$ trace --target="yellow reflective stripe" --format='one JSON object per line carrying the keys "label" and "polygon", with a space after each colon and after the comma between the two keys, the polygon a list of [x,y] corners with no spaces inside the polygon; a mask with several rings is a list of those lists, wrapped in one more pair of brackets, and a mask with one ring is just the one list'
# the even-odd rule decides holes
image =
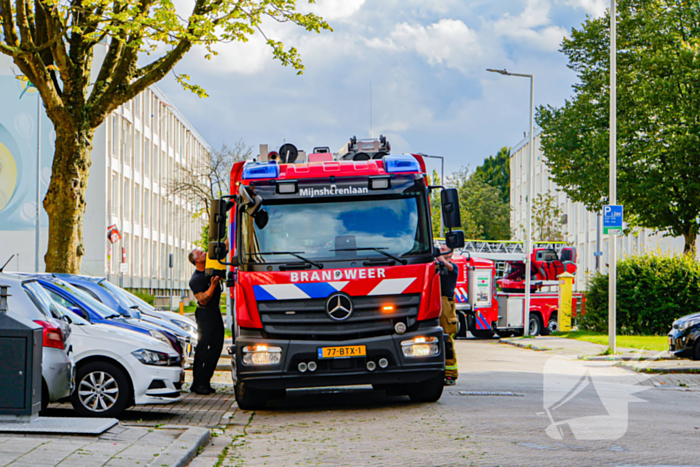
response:
{"label": "yellow reflective stripe", "polygon": [[457,370],[458,368],[458,366],[456,365],[446,365],[445,368],[447,370]]}

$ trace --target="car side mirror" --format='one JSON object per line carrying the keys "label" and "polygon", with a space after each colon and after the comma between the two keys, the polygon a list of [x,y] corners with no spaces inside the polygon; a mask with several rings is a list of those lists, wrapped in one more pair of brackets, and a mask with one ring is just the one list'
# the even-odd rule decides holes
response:
{"label": "car side mirror", "polygon": [[73,324],[73,320],[67,315],[65,315],[65,314],[61,316],[61,319],[64,321],[68,324]]}
{"label": "car side mirror", "polygon": [[89,315],[84,311],[78,307],[70,307],[69,310],[82,318],[89,321]]}
{"label": "car side mirror", "polygon": [[449,229],[457,227],[461,227],[461,215],[460,211],[458,190],[454,188],[444,188],[441,193],[441,203],[444,226]]}
{"label": "car side mirror", "polygon": [[456,230],[450,231],[445,233],[445,243],[449,248],[453,250],[455,249],[464,248],[465,244],[465,239],[463,230]]}

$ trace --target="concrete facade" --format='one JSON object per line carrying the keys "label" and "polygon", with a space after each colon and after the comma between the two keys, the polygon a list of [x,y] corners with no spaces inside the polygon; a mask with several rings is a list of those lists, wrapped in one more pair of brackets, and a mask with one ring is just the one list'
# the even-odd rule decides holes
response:
{"label": "concrete facade", "polygon": [[[602,219],[598,214],[587,210],[582,203],[573,202],[553,181],[545,162],[545,157],[540,146],[540,134],[536,134],[534,140],[534,195],[550,193],[556,197],[556,202],[563,214],[561,227],[564,240],[569,244],[577,248],[578,260],[578,268],[575,288],[579,290],[585,289],[587,277],[599,267],[604,270],[609,260],[609,244],[611,235],[602,235]],[[524,228],[526,224],[527,174],[527,159],[529,155],[529,144],[526,138],[511,149],[510,167],[511,225],[514,240],[525,240]],[[658,250],[664,252],[682,252],[684,243],[682,238],[665,237],[651,229],[637,229],[629,235],[616,237],[619,258],[638,253]],[[594,252],[601,251],[602,255],[597,264]],[[597,247],[599,238],[600,251]]]}
{"label": "concrete facade", "polygon": [[[148,289],[157,295],[165,295],[170,286],[171,271],[175,293],[187,290],[192,268],[185,257],[200,236],[203,221],[193,215],[200,209],[168,194],[168,183],[179,174],[210,155],[210,147],[157,87],[153,86],[112,113],[95,132],[83,234],[86,252],[82,264],[82,273],[98,276],[107,276],[112,281],[125,287]],[[50,181],[55,132],[43,109],[38,109],[38,93],[13,75],[11,64],[0,63],[0,96],[4,105],[0,107],[0,240],[0,266],[14,253],[5,271],[35,272],[35,241],[37,186],[37,116],[41,113],[41,183],[39,199],[43,200]],[[47,247],[48,219],[40,202],[41,232],[38,253],[40,272],[45,270],[43,259]],[[107,228],[116,224],[123,238],[112,246],[107,238]],[[120,274],[123,251],[126,272]],[[171,253],[173,257],[173,268],[168,267]]]}

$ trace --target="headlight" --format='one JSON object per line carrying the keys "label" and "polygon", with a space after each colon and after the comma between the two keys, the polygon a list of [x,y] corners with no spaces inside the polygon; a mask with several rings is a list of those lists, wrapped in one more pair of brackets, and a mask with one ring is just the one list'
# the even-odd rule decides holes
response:
{"label": "headlight", "polygon": [[401,342],[402,350],[405,357],[414,358],[434,356],[438,356],[440,351],[439,346],[439,342],[437,337],[416,337],[416,338],[404,341]]}
{"label": "headlight", "polygon": [[188,333],[192,334],[196,334],[198,331],[197,327],[188,322],[173,319],[170,321]]}
{"label": "headlight", "polygon": [[693,319],[687,320],[683,322],[679,323],[679,325],[678,329],[682,331],[689,328],[694,326],[700,323],[700,318],[695,318]]}
{"label": "headlight", "polygon": [[282,349],[279,347],[269,347],[266,345],[255,345],[253,346],[249,346],[243,347],[243,364],[251,366],[262,365],[271,365],[280,363],[281,359]]}
{"label": "headlight", "polygon": [[131,354],[142,363],[146,365],[165,366],[180,366],[180,356],[170,356],[169,354],[161,352],[143,349],[135,351]]}
{"label": "headlight", "polygon": [[151,330],[149,332],[152,337],[166,344],[171,347],[173,347],[172,343],[171,342],[162,332],[158,331]]}

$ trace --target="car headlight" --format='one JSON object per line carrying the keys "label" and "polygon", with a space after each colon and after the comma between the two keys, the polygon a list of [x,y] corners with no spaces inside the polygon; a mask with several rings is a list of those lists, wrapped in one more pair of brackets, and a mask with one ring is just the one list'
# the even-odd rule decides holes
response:
{"label": "car headlight", "polygon": [[173,319],[170,321],[188,333],[192,334],[196,334],[198,331],[197,327],[185,321],[182,321]]}
{"label": "car headlight", "polygon": [[173,346],[170,340],[163,333],[159,331],[151,330],[149,332],[152,337],[166,344],[171,347],[173,347]]}
{"label": "car headlight", "polygon": [[678,328],[681,331],[683,331],[698,324],[700,324],[700,318],[693,318],[695,319],[690,319],[683,322],[680,322]]}
{"label": "car headlight", "polygon": [[180,356],[171,356],[167,353],[143,349],[132,352],[133,356],[142,363],[146,365],[163,366],[180,366]]}

